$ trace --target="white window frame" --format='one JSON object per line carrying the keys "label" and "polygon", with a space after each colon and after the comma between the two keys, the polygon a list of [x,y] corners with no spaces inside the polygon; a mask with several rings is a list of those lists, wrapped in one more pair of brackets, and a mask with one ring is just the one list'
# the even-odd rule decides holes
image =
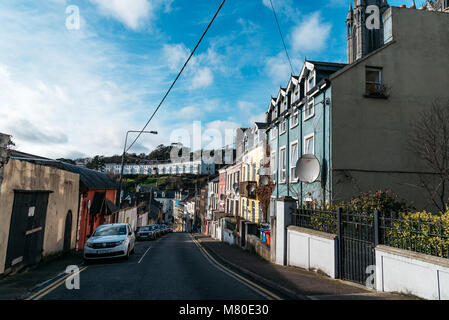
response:
{"label": "white window frame", "polygon": [[[296,168],[296,162],[299,158],[300,157],[299,142],[298,140],[291,142],[290,147],[290,172],[289,176],[290,178],[290,182],[298,182],[298,177],[295,178],[294,175],[291,170]],[[297,154],[296,159],[297,157],[296,161],[293,161],[293,157],[292,159],[293,154],[292,150],[294,145],[296,145],[296,152]]]}
{"label": "white window frame", "polygon": [[[287,129],[287,120],[285,119],[279,124],[280,128],[280,135],[282,135],[286,133]],[[284,126],[284,130],[283,128]]]}
{"label": "white window frame", "polygon": [[[313,73],[311,73],[307,79],[307,92],[308,92],[314,87],[315,87],[316,83],[316,73],[314,69]],[[310,80],[313,79],[313,85],[311,88],[310,85]]]}
{"label": "white window frame", "polygon": [[[290,119],[291,121],[290,129],[291,129],[295,127],[299,124],[299,110],[296,110],[293,114]],[[294,124],[293,120],[296,116],[297,120],[296,121]]]}
{"label": "white window frame", "polygon": [[277,161],[276,157],[277,153],[278,152],[274,151],[271,154],[270,164],[271,170],[272,180],[275,181],[276,181],[276,177],[275,176],[277,172]]}
{"label": "white window frame", "polygon": [[271,140],[275,140],[277,137],[277,128],[276,126],[272,128],[271,133]]}
{"label": "white window frame", "polygon": [[[308,101],[306,105],[304,107],[304,121],[306,121],[311,118],[315,116],[315,98],[311,98],[311,101]],[[311,110],[310,114],[308,116],[307,114],[307,110],[309,109]],[[310,109],[309,107],[311,104],[312,106]]]}
{"label": "white window frame", "polygon": [[313,143],[312,147],[313,149],[313,153],[311,154],[315,155],[315,133],[314,133],[304,136],[304,147],[303,154],[308,154],[307,149],[307,141],[311,139],[311,138],[313,139]]}
{"label": "white window frame", "polygon": [[[279,172],[280,174],[279,179],[279,183],[285,184],[287,180],[287,157],[286,146],[279,148]],[[283,164],[282,154],[284,151],[285,159],[285,166],[286,167],[282,168]],[[283,173],[285,172],[285,177],[283,177]]]}

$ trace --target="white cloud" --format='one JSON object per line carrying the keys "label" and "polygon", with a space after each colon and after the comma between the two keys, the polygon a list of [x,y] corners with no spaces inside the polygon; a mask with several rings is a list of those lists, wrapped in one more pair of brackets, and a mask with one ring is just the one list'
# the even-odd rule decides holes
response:
{"label": "white cloud", "polygon": [[101,13],[107,16],[110,16],[121,22],[129,28],[133,30],[137,30],[151,23],[156,17],[156,12],[160,9],[166,13],[170,13],[172,10],[172,6],[173,0],[89,0],[93,3],[97,5]]}
{"label": "white cloud", "polygon": [[300,52],[304,53],[321,51],[326,47],[327,41],[329,37],[331,29],[331,24],[323,21],[320,12],[315,12],[304,19],[299,25],[295,26],[291,34],[291,39],[292,47],[295,52]]}
{"label": "white cloud", "polygon": [[134,30],[136,30],[146,23],[147,23],[149,19],[153,18],[153,12],[154,8],[152,3],[148,0],[135,0],[131,1],[127,0],[90,0],[94,3],[100,8],[100,12],[104,14],[109,15],[123,23],[128,27]]}
{"label": "white cloud", "polygon": [[206,67],[207,68],[202,68],[196,71],[195,74],[192,79],[191,82],[190,88],[193,89],[204,88],[210,86],[213,82],[214,78],[211,69]]}

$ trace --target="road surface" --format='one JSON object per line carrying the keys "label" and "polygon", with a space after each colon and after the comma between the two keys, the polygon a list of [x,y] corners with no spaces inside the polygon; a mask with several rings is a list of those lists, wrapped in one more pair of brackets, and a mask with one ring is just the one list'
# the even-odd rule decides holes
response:
{"label": "road surface", "polygon": [[202,250],[189,234],[183,233],[171,233],[155,241],[145,242],[137,242],[135,252],[128,261],[122,260],[114,260],[91,263],[80,268],[79,278],[80,288],[76,290],[68,290],[63,279],[50,282],[29,298],[44,300],[139,300],[262,300],[271,299],[276,300],[279,296],[223,266]]}

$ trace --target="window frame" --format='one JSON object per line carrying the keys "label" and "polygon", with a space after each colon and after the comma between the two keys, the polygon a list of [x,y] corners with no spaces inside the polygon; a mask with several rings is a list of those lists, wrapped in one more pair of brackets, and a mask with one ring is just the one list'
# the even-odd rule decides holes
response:
{"label": "window frame", "polygon": [[[291,141],[290,148],[290,175],[289,173],[290,182],[298,182],[299,178],[294,176],[296,175],[294,174],[292,174],[292,169],[296,169],[296,163],[299,158],[300,158],[299,145],[299,141],[297,140],[292,142]],[[293,157],[292,159],[293,154],[292,150],[294,145],[296,145],[296,161],[293,161]]]}
{"label": "window frame", "polygon": [[312,133],[305,136],[304,137],[304,147],[303,154],[311,154],[307,152],[307,141],[311,139],[313,139],[313,143],[312,145],[313,151],[312,155],[315,155],[315,133]]}
{"label": "window frame", "polygon": [[[299,125],[299,110],[295,110],[297,111],[294,111],[290,119],[290,129],[294,128]],[[297,122],[293,123],[293,120],[296,116],[296,121]]]}
{"label": "window frame", "polygon": [[[369,95],[369,94],[373,94],[368,89],[369,84],[370,85],[379,86],[378,92],[382,92],[383,84],[383,69],[382,67],[378,67],[366,66],[365,69],[365,93]],[[372,72],[378,72],[379,80],[378,79],[379,82],[368,81],[367,76],[369,71]]]}
{"label": "window frame", "polygon": [[[280,124],[280,135],[282,135],[286,133],[287,129],[287,121],[285,118]],[[282,128],[282,127],[284,127],[283,131]]]}
{"label": "window frame", "polygon": [[[315,116],[315,99],[314,97],[310,99],[304,107],[304,121],[306,121],[311,118]],[[312,110],[308,116],[307,114],[307,110]],[[312,106],[313,107],[309,108],[311,104]]]}
{"label": "window frame", "polygon": [[[280,175],[279,179],[279,183],[284,184],[286,183],[287,179],[287,157],[286,146],[284,146],[279,149],[279,164],[278,168]],[[283,169],[282,166],[284,165],[283,160],[285,160],[285,166]],[[284,154],[285,159],[282,159],[282,154]],[[285,177],[283,177],[283,173],[285,173]]]}

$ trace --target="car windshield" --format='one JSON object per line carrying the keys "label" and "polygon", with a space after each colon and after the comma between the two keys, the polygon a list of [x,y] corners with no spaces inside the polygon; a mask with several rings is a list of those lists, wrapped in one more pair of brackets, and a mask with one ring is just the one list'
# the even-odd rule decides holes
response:
{"label": "car windshield", "polygon": [[125,235],[127,234],[126,230],[126,226],[106,226],[102,227],[99,227],[95,232],[93,235],[94,237],[103,236]]}
{"label": "car windshield", "polygon": [[139,231],[151,231],[152,230],[151,227],[147,226],[146,227],[142,227],[137,230]]}

